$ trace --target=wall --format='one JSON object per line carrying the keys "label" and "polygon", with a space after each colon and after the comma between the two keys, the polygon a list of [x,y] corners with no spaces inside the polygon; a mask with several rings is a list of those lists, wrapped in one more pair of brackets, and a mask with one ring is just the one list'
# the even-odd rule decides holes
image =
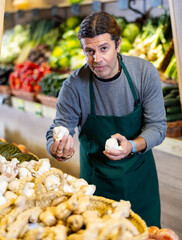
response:
{"label": "wall", "polygon": [[79,149],[78,134],[75,134],[74,138],[75,146],[75,154],[68,162],[64,163],[59,162],[49,155],[46,149],[46,139],[45,135],[51,124],[54,116],[52,118],[44,117],[40,117],[32,113],[28,112],[23,112],[14,108],[4,104],[2,106],[0,103],[0,138],[4,138],[9,142],[14,142],[18,144],[23,144],[28,147],[29,151],[35,154],[40,158],[49,158],[52,166],[61,169],[65,172],[69,174],[73,175],[77,177],[79,176]]}

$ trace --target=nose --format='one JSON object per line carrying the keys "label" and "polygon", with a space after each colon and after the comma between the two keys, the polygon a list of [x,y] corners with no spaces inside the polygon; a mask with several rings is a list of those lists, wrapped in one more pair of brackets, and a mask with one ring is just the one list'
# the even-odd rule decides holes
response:
{"label": "nose", "polygon": [[94,62],[99,62],[101,60],[101,56],[99,52],[95,52],[94,56],[93,54],[94,60]]}

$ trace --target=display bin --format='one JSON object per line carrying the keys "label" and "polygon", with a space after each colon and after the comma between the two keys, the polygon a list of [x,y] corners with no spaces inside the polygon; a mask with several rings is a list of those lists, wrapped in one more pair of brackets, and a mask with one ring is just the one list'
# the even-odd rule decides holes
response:
{"label": "display bin", "polygon": [[182,120],[178,120],[180,121],[168,122],[167,123],[167,128],[168,126],[167,130],[166,137],[178,137],[182,136]]}
{"label": "display bin", "polygon": [[39,102],[42,104],[47,106],[56,108],[57,98],[52,96],[48,96],[40,94],[39,93],[36,97],[36,98],[38,101]]}
{"label": "display bin", "polygon": [[26,100],[36,102],[36,93],[32,92],[27,92],[20,90],[11,89],[11,94],[16,97]]}
{"label": "display bin", "polygon": [[0,94],[10,95],[11,91],[10,87],[6,85],[0,85]]}

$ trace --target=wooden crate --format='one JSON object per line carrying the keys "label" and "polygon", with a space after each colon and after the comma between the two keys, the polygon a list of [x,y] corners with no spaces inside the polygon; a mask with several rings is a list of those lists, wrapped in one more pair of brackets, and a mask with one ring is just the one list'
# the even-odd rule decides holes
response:
{"label": "wooden crate", "polygon": [[167,127],[167,130],[166,137],[178,137],[182,136],[182,120],[179,121],[169,122],[167,122],[168,129]]}

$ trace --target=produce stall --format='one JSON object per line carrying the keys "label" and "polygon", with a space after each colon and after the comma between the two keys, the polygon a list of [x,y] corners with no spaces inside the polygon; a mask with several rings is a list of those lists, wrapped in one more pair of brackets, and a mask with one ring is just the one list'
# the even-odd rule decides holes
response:
{"label": "produce stall", "polygon": [[[18,189],[11,189],[11,179],[6,180],[6,188],[2,195],[7,197],[1,199],[3,203],[0,207],[1,214],[0,225],[0,239],[30,239],[30,237],[45,239],[58,239],[58,233],[60,230],[63,234],[62,239],[126,239],[129,237],[133,239],[161,239],[165,236],[169,236],[172,239],[179,239],[172,230],[166,229],[148,228],[143,220],[137,215],[132,210],[128,203],[124,202],[116,203],[111,200],[92,196],[94,186],[89,186],[85,181],[78,184],[79,180],[68,174],[70,170],[69,165],[64,165],[61,171],[53,159],[44,159],[34,156],[35,152],[22,155],[18,148],[10,146],[11,151],[1,149],[3,158],[1,160],[8,170],[8,165],[14,166],[14,162],[7,162],[12,159],[11,155],[15,154],[19,162],[14,170],[9,177],[18,178],[19,184]],[[50,32],[46,21],[36,21],[32,24],[33,32],[40,32],[39,35],[32,34],[31,42],[23,43],[19,43],[27,50],[15,54],[16,63],[14,68],[10,74],[10,85],[11,97],[18,109],[23,111],[17,114],[17,109],[11,110],[17,116],[17,121],[26,117],[27,121],[26,126],[33,120],[35,125],[38,120],[42,132],[47,128],[50,118],[55,112],[55,108],[56,98],[60,89],[60,83],[65,80],[69,72],[76,69],[83,64],[84,58],[83,53],[78,50],[79,46],[79,42],[75,40],[77,27],[72,25],[73,18],[71,18],[71,27],[68,22],[64,22],[62,26],[65,31],[58,46],[55,44],[59,35],[57,31]],[[179,44],[182,37],[178,37],[179,33],[176,29],[181,29],[177,22],[179,17],[180,1],[174,1],[170,0],[170,7],[172,19],[175,56],[173,55],[171,66],[177,65],[177,71],[172,72],[173,82],[178,79],[179,88],[173,86],[169,94],[176,94],[175,97],[179,96],[175,104],[179,105],[176,111],[180,113],[182,90],[181,61],[182,57],[179,51]],[[37,5],[34,1],[27,1],[28,5],[23,6],[29,9],[35,8],[50,8],[49,4],[42,3],[39,1]],[[30,146],[34,143],[34,147],[39,144],[37,139],[28,132],[22,142]],[[130,40],[124,39],[122,49],[130,50],[136,36]],[[22,26],[14,31],[18,34],[23,32],[25,42],[28,35],[28,28]],[[35,41],[40,44],[44,35],[48,41],[54,36],[53,42],[45,42],[49,47],[36,46]],[[154,47],[160,49],[157,45],[156,39],[159,39],[162,33],[160,25],[151,31],[157,31],[158,35],[154,40],[156,44]],[[182,132],[181,119],[179,114],[179,124],[174,126],[176,133]],[[13,139],[21,140],[20,132],[26,131],[24,127],[13,136]],[[0,106],[0,110],[9,114],[9,118],[11,118],[10,112],[7,106]],[[139,31],[136,25],[128,24],[128,28],[135,29],[136,35]],[[56,6],[69,8],[69,3],[62,1],[62,3]],[[161,62],[161,58],[156,58],[156,66],[160,66]],[[126,27],[124,38],[131,37]],[[25,175],[21,178],[19,171],[24,168]],[[46,157],[47,153],[43,155],[45,150],[44,148],[41,153],[39,148],[39,155]],[[78,163],[71,162],[70,166],[78,168]],[[7,3],[9,10],[14,11],[9,1]],[[91,5],[92,2],[86,1],[82,6]],[[48,83],[55,86],[54,89],[48,89]],[[32,160],[32,165],[28,167],[27,159]],[[152,62],[155,54],[151,50],[151,60]],[[1,176],[7,175],[7,172],[1,170]],[[15,218],[8,225],[7,223],[11,217]],[[2,29],[4,19],[2,17],[0,29]],[[22,79],[28,79],[21,87]],[[32,109],[36,116],[32,117],[30,113]],[[102,1],[114,4],[117,1]],[[96,230],[97,236],[93,236],[93,229]],[[58,214],[63,210],[66,216]],[[78,175],[78,172],[71,172],[72,175]],[[95,221],[100,224],[96,229]],[[89,188],[91,192],[89,194],[85,194]],[[79,225],[75,226],[75,221],[79,221]],[[40,60],[34,53],[39,53]],[[172,71],[166,68],[166,73]],[[50,165],[56,168],[50,170]],[[37,30],[35,26],[42,26]],[[17,214],[21,211],[21,214],[16,218]],[[1,142],[0,146],[7,145]],[[54,21],[49,24],[54,26]],[[74,56],[69,56],[71,51]],[[24,57],[29,57],[26,62]],[[1,0],[3,7],[5,2]],[[50,4],[54,6],[54,0]],[[49,64],[45,63],[49,58]],[[44,164],[49,168],[43,168]],[[41,199],[42,194],[46,197]],[[20,6],[16,5],[18,11]],[[0,41],[4,32],[2,31]],[[63,58],[56,58],[61,55]],[[20,126],[24,124],[22,120]],[[77,21],[78,17],[73,19]],[[68,66],[71,66],[68,72]],[[44,185],[51,180],[49,184]],[[11,195],[8,190],[12,191]],[[20,224],[19,228],[15,227]],[[142,54],[147,55],[143,51]],[[43,110],[45,106],[47,110]],[[6,136],[8,132],[6,128]],[[3,16],[3,9],[1,16]],[[7,118],[3,116],[2,119]],[[20,125],[15,123],[16,126]]]}

